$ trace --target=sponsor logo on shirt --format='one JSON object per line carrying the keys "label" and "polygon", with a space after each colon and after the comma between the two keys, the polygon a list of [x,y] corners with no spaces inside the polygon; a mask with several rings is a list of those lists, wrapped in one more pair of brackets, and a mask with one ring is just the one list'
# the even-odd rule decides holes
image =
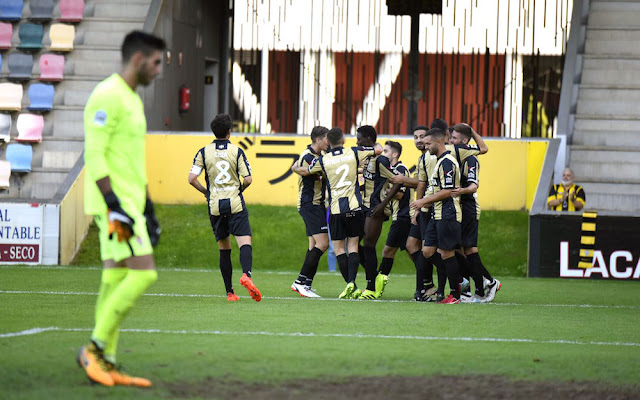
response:
{"label": "sponsor logo on shirt", "polygon": [[99,110],[95,113],[93,123],[98,126],[102,127],[106,125],[107,120],[107,116],[106,112],[102,110]]}

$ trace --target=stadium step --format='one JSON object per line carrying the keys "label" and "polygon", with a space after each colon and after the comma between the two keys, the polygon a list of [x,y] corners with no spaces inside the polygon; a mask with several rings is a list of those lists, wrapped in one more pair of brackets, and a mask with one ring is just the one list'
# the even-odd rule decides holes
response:
{"label": "stadium step", "polygon": [[[637,131],[624,131],[616,128],[612,129],[611,125],[605,130],[599,130],[589,129],[581,130],[575,129],[573,137],[573,145],[598,146],[607,146],[616,147],[614,146],[629,147],[637,146],[640,142],[640,133]],[[615,129],[615,135],[611,131]]]}
{"label": "stadium step", "polygon": [[640,115],[640,90],[634,89],[592,88],[581,87],[579,91],[578,100],[578,114],[591,114],[595,113],[607,115]]}
{"label": "stadium step", "polygon": [[615,54],[640,56],[640,46],[637,46],[637,43],[640,38],[640,28],[631,30],[617,29],[587,29],[587,37],[585,47],[585,54]]}
{"label": "stadium step", "polygon": [[593,209],[611,211],[629,211],[631,210],[640,211],[640,184],[629,183],[625,184],[602,182],[593,182],[586,180],[581,180],[577,179],[577,182],[584,188],[587,200],[586,205],[586,209]]}
{"label": "stadium step", "polygon": [[583,61],[582,80],[582,86],[589,85],[611,85],[615,86],[620,85],[635,86],[640,86],[640,57],[636,58],[620,59],[609,56],[605,58],[584,57]]}
{"label": "stadium step", "polygon": [[617,183],[629,183],[640,184],[640,158],[638,155],[637,148],[631,148],[625,151],[615,150],[611,150],[607,147],[603,147],[596,150],[592,147],[571,146],[570,155],[570,165],[576,176],[577,181],[583,178],[587,178],[595,181]]}
{"label": "stadium step", "polygon": [[138,3],[126,1],[127,2],[113,2],[109,2],[95,3],[93,6],[91,15],[116,19],[129,18],[135,18],[144,19],[148,13],[149,5],[147,1]]}
{"label": "stadium step", "polygon": [[640,28],[640,3],[635,2],[617,1],[591,1],[588,22],[588,26],[615,26],[636,27]]}

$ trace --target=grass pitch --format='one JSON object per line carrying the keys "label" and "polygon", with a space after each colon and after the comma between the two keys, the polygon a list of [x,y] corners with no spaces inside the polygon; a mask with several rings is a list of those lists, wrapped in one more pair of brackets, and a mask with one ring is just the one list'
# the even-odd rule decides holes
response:
{"label": "grass pitch", "polygon": [[[485,375],[535,382],[546,388],[549,382],[584,381],[595,382],[604,389],[614,386],[625,387],[631,398],[639,396],[637,386],[640,368],[640,305],[636,282],[576,281],[553,279],[529,279],[495,273],[504,285],[493,304],[438,305],[411,301],[414,285],[412,269],[400,262],[408,258],[401,253],[382,301],[336,300],[344,285],[341,276],[322,269],[313,283],[323,299],[305,299],[290,291],[289,285],[296,278],[306,239],[299,232],[300,220],[291,221],[291,231],[300,237],[290,242],[267,241],[269,229],[253,219],[255,256],[254,281],[264,294],[263,302],[255,303],[237,282],[240,276],[239,263],[234,263],[236,290],[242,297],[238,303],[226,302],[212,237],[206,218],[195,212],[193,219],[183,216],[191,207],[158,207],[165,232],[158,252],[159,278],[123,322],[118,358],[129,372],[150,378],[155,383],[152,389],[106,388],[90,385],[74,359],[79,345],[86,343],[93,325],[93,311],[101,272],[96,261],[90,266],[50,267],[0,266],[0,398],[16,399],[159,398],[262,398],[256,390],[312,380],[330,385],[372,377],[459,376],[462,381]],[[268,398],[324,398],[316,383],[314,394],[298,390],[299,395]],[[94,241],[89,237],[83,254],[89,258]],[[182,220],[174,222],[167,215],[179,210]],[[239,383],[253,386],[233,392]],[[507,248],[519,248],[511,241],[502,244]],[[504,223],[500,230],[519,229]],[[510,275],[518,275],[515,260]],[[338,394],[330,398],[354,398]],[[392,393],[379,398],[396,398]]]}

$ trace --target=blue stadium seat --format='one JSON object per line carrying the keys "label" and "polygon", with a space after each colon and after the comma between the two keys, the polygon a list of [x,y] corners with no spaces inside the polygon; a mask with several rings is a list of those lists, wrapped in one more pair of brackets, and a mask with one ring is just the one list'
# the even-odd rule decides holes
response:
{"label": "blue stadium seat", "polygon": [[6,150],[6,160],[11,163],[11,168],[12,172],[31,172],[31,164],[33,156],[33,151],[31,145],[25,144],[13,143],[15,144],[8,144]]}
{"label": "blue stadium seat", "polygon": [[21,81],[26,80],[30,80],[32,72],[33,66],[33,56],[29,54],[17,53],[13,53],[9,55],[7,63],[8,64],[9,74],[8,79],[13,80]]}
{"label": "blue stadium seat", "polygon": [[29,5],[30,11],[31,13],[29,17],[30,20],[39,21],[48,21],[52,19],[54,4],[54,0],[30,0]]}
{"label": "blue stadium seat", "polygon": [[23,4],[23,0],[0,0],[0,20],[9,21],[19,21],[22,17]]}
{"label": "blue stadium seat", "polygon": [[49,84],[37,83],[32,83],[29,88],[28,92],[28,96],[30,104],[27,108],[31,111],[40,111],[40,112],[52,110],[53,106],[54,93],[55,93],[53,85]]}
{"label": "blue stadium seat", "polygon": [[29,23],[26,23],[19,26],[19,33],[20,43],[18,46],[19,49],[24,50],[37,50],[42,49],[42,41],[44,34],[44,29],[42,25]]}

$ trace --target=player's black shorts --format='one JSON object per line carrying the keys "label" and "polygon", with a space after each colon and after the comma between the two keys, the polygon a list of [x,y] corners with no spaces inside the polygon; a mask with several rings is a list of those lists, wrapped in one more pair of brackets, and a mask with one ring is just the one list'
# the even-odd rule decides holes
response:
{"label": "player's black shorts", "polygon": [[410,218],[406,217],[400,217],[393,221],[389,230],[386,242],[386,245],[390,247],[399,248],[402,250],[406,250],[406,242],[410,231],[413,225],[411,223]]}
{"label": "player's black shorts", "polygon": [[422,212],[420,213],[417,221],[419,225],[412,225],[409,234],[409,236],[420,240],[424,240],[427,225],[431,218],[432,212],[431,214],[431,208],[426,212]]}
{"label": "player's black shorts", "polygon": [[461,245],[461,224],[455,220],[436,220],[435,224],[437,232],[437,240],[438,244],[437,247],[442,250],[453,250],[458,249]]}
{"label": "player's black shorts", "polygon": [[436,222],[434,218],[430,218],[426,225],[426,229],[423,232],[424,247],[438,247],[438,232],[436,228]]}
{"label": "player's black shorts", "polygon": [[362,210],[359,210],[340,214],[329,214],[329,227],[330,235],[332,240],[343,240],[350,237],[360,237],[364,235],[364,222],[365,218]]}
{"label": "player's black shorts", "polygon": [[298,212],[304,221],[306,228],[306,235],[311,236],[322,233],[326,234],[328,232],[328,228],[326,218],[326,208],[322,205],[313,205],[309,206],[301,207]]}
{"label": "player's black shorts", "polygon": [[473,214],[471,215],[466,215],[463,213],[461,228],[461,234],[462,246],[466,248],[469,247],[477,247],[478,237],[478,221]]}
{"label": "player's black shorts", "polygon": [[210,222],[217,241],[225,239],[231,234],[235,236],[251,236],[251,230],[248,215],[248,211],[245,209],[238,213],[225,216],[218,216],[210,215]]}

